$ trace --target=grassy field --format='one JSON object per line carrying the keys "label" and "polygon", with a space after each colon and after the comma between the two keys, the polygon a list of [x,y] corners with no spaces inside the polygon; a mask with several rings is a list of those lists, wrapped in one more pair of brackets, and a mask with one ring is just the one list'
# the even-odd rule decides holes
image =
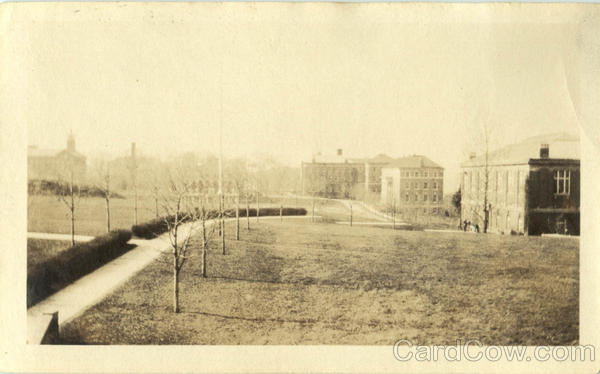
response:
{"label": "grassy field", "polygon": [[[54,196],[35,195],[30,197],[31,201],[28,211],[28,232],[40,232],[69,234],[71,229],[70,212],[66,206]],[[76,210],[75,233],[79,235],[90,235],[95,236],[106,232],[106,210],[104,198],[81,198]],[[125,199],[111,199],[111,229],[130,229],[133,224],[134,212],[134,205],[133,196],[125,195]],[[317,200],[315,206],[315,215],[324,215],[330,220],[349,220],[349,210],[342,203]],[[303,207],[307,209],[309,216],[312,212],[312,204],[311,200],[290,198],[278,199],[263,199],[260,203],[261,208],[272,207],[278,207],[282,204],[286,207]],[[150,196],[140,195],[138,199],[138,222],[145,222],[156,217],[155,200]],[[356,220],[369,219],[357,212],[355,216]],[[234,207],[234,201],[227,201],[227,207]],[[250,201],[250,208],[256,208],[255,201]],[[211,202],[210,208],[216,208],[216,200]],[[240,203],[241,208],[246,207],[243,199]]]}
{"label": "grassy field", "polygon": [[135,276],[110,296],[62,328],[64,343],[84,344],[392,344],[399,339],[409,339],[415,344],[456,344],[456,339],[478,339],[484,344],[575,344],[578,340],[578,274],[579,242],[572,239],[488,235],[465,233],[434,233],[327,224],[313,224],[298,220],[284,222],[263,220],[248,233],[243,229],[240,242],[228,240],[228,254],[223,257],[214,242],[208,257],[208,279],[200,277],[200,257],[192,257],[182,272],[181,293],[181,314],[171,312],[172,274],[166,258],[157,261]]}
{"label": "grassy field", "polygon": [[[71,225],[69,209],[54,196],[47,196],[38,195],[31,197],[32,201],[28,210],[28,232],[40,232],[70,234]],[[107,232],[105,199],[99,198],[81,198],[75,212],[76,219],[75,226],[75,233],[79,235],[88,235],[95,236]],[[134,214],[134,198],[128,197],[124,199],[111,199],[111,229],[130,229],[133,224]],[[138,200],[138,222],[143,222],[155,218],[155,207],[154,200],[148,196],[140,196]]]}
{"label": "grassy field", "polygon": [[52,257],[71,246],[71,241],[53,240],[37,239],[27,238],[27,271],[36,265]]}

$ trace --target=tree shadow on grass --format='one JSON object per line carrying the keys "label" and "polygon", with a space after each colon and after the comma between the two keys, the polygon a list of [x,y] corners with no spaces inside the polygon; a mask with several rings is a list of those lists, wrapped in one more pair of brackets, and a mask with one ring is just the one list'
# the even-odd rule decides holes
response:
{"label": "tree shadow on grass", "polygon": [[274,318],[254,317],[234,316],[215,313],[204,312],[200,311],[187,311],[183,310],[182,313],[192,314],[196,315],[200,315],[225,319],[245,321],[254,322],[267,322],[286,323],[313,324],[319,322],[319,320],[310,318],[306,319],[288,319]]}

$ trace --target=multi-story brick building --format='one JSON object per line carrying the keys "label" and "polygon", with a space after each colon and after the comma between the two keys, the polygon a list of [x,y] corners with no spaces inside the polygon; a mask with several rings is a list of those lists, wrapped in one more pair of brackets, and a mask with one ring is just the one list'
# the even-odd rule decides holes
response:
{"label": "multi-story brick building", "polygon": [[308,195],[332,198],[345,198],[367,200],[378,199],[381,189],[381,168],[395,160],[387,155],[381,154],[373,158],[345,158],[342,150],[338,149],[335,156],[326,156],[319,154],[315,155],[311,162],[302,162],[302,193]]}
{"label": "multi-story brick building", "polygon": [[[461,220],[466,220],[478,225],[483,231],[486,214],[488,218],[488,232],[537,234],[546,233],[558,233],[579,234],[579,205],[580,193],[579,138],[564,134],[555,134],[546,136],[532,138],[488,154],[487,166],[483,155],[477,157],[473,156],[461,165]],[[487,213],[484,208],[486,200],[488,205]]]}
{"label": "multi-story brick building", "polygon": [[28,146],[28,179],[45,180],[66,180],[70,179],[70,173],[73,172],[73,178],[77,181],[81,181],[85,178],[86,170],[86,157],[75,150],[75,139],[71,133],[67,140],[67,148],[62,150],[48,149],[40,149],[35,146]]}
{"label": "multi-story brick building", "polygon": [[381,204],[390,207],[394,206],[396,210],[404,213],[408,213],[413,210],[425,213],[437,212],[442,208],[443,198],[443,180],[444,170],[441,166],[424,156],[419,155],[415,155],[397,159],[382,168],[382,177]]}

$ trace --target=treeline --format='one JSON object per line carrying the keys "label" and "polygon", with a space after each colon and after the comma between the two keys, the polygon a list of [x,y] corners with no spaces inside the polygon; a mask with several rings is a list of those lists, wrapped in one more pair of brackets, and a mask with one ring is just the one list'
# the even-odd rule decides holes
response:
{"label": "treeline", "polygon": [[[60,181],[44,180],[28,180],[28,195],[70,195],[70,190],[69,183]],[[75,195],[80,195],[86,197],[104,197],[104,193],[103,190],[95,186],[83,184],[76,184],[73,186]],[[110,195],[111,198],[117,198],[121,199],[125,197],[117,193],[111,192]]]}

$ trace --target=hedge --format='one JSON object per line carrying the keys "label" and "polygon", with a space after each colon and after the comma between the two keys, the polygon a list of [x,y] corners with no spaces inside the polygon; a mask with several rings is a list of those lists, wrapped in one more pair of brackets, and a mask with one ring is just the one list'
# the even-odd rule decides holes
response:
{"label": "hedge", "polygon": [[[166,221],[173,222],[175,217],[173,216],[166,217],[160,217],[144,223],[132,226],[132,230],[133,234],[141,238],[150,239],[157,237],[159,235],[168,231],[168,225]],[[302,208],[283,208],[282,214],[285,216],[306,215],[307,213],[306,209]],[[259,211],[259,216],[280,216],[280,208],[261,208]],[[230,218],[235,217],[235,209],[227,209],[223,211],[224,217]],[[213,219],[218,217],[218,211],[212,210],[207,213],[207,219]],[[256,217],[256,208],[252,208],[247,211],[251,217]],[[239,213],[240,217],[246,217],[246,208],[240,208]]]}
{"label": "hedge", "polygon": [[131,249],[127,243],[133,235],[130,230],[117,230],[96,237],[88,242],[78,243],[55,256],[33,267],[27,274],[27,307],[32,305],[63,288],[83,276],[88,274]]}

